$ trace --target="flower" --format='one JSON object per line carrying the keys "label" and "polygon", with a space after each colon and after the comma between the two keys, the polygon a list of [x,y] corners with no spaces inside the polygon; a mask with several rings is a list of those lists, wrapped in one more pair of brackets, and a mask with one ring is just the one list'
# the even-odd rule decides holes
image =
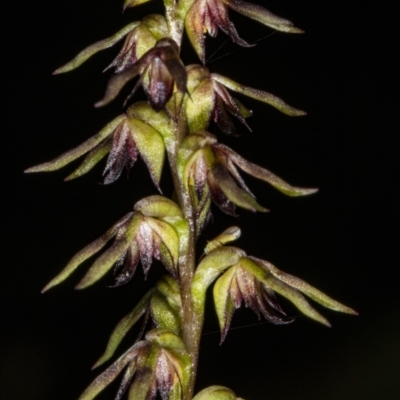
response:
{"label": "flower", "polygon": [[215,73],[211,73],[207,68],[199,65],[191,65],[187,67],[188,77],[188,91],[191,97],[186,99],[185,106],[189,129],[192,132],[206,129],[212,119],[225,134],[235,134],[236,130],[234,125],[230,117],[230,114],[237,118],[241,123],[251,130],[244,119],[251,116],[252,112],[245,107],[240,101],[232,96],[227,89],[229,89],[268,104],[276,108],[280,111],[290,116],[304,116],[306,113],[289,105],[279,98],[267,92],[247,87],[227,78]]}
{"label": "flower", "polygon": [[161,191],[159,186],[165,155],[165,146],[169,141],[172,134],[169,123],[169,118],[164,112],[156,113],[145,102],[138,102],[131,106],[126,113],[119,116],[109,123],[97,134],[75,148],[50,161],[28,169],[24,172],[41,172],[58,170],[81,156],[86,155],[82,163],[66,180],[70,180],[82,176],[88,172],[108,154],[106,165],[103,173],[105,185],[114,182],[121,174],[124,166],[129,172],[140,154],[148,168],[152,179],[156,187]]}
{"label": "flower", "polygon": [[295,187],[290,185],[269,171],[246,160],[226,146],[218,143],[216,137],[206,131],[199,131],[189,135],[182,144],[178,157],[179,172],[187,190],[198,213],[203,211],[204,206],[210,198],[224,213],[235,215],[235,205],[253,211],[267,212],[265,208],[259,205],[239,174],[237,167],[251,175],[270,184],[285,194],[291,196],[301,196],[315,193],[318,189],[311,189]]}
{"label": "flower", "polygon": [[236,43],[242,46],[247,47],[252,46],[239,37],[237,32],[232,22],[229,18],[228,9],[229,8],[276,30],[291,33],[302,33],[303,31],[297,28],[289,21],[273,14],[261,6],[239,0],[196,0],[190,9],[186,17],[185,22],[186,31],[193,46],[201,61],[205,64],[205,41],[204,34],[207,33],[214,38],[220,29],[224,32]]}
{"label": "flower", "polygon": [[150,268],[153,258],[161,261],[175,279],[178,275],[177,267],[180,249],[180,235],[185,228],[182,213],[179,207],[170,200],[161,196],[151,196],[136,203],[134,211],[126,215],[109,229],[106,233],[76,254],[67,265],[42,291],[46,291],[62,282],[67,278],[86,260],[103,249],[110,240],[114,239],[113,244],[94,262],[76,288],[81,289],[88,287],[100,279],[114,266],[115,268],[116,281],[115,285],[119,286],[127,282],[132,278],[138,264],[140,260],[146,277]]}
{"label": "flower", "polygon": [[162,400],[167,400],[173,398],[181,398],[182,393],[186,391],[189,383],[191,366],[191,361],[184,344],[179,336],[166,329],[153,329],[146,334],[145,339],[138,342],[130,348],[116,361],[93,381],[78,400],[91,400],[114,380],[123,369],[126,369],[115,400],[120,400],[129,387],[129,398],[134,399],[153,400],[159,391]]}
{"label": "flower", "polygon": [[131,94],[135,92],[139,84],[148,79],[143,86],[147,94],[151,106],[157,111],[161,110],[165,105],[173,93],[174,83],[180,93],[186,93],[187,75],[185,67],[180,59],[178,45],[172,39],[164,38],[157,41],[154,47],[146,52],[143,56],[132,65],[126,68],[121,72],[116,74],[110,79],[103,99],[95,104],[97,108],[105,105],[112,101],[119,93],[126,83],[135,77],[140,74],[141,78]]}
{"label": "flower", "polygon": [[221,342],[226,337],[234,311],[241,306],[242,301],[258,315],[263,315],[268,321],[277,324],[292,322],[285,315],[275,297],[275,293],[284,297],[294,304],[304,315],[326,326],[330,326],[328,320],[312,307],[305,296],[325,307],[336,311],[354,315],[359,315],[356,311],[333,299],[301,279],[280,270],[269,262],[247,255],[243,250],[236,247],[226,246],[220,246],[207,254],[201,261],[194,275],[193,282],[194,303],[197,313],[204,311],[205,295],[209,286],[215,281],[213,291],[214,303],[221,331]]}

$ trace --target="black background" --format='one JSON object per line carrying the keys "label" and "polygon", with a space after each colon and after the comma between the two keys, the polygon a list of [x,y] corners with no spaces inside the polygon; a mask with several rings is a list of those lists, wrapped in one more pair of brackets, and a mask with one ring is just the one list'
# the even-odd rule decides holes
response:
{"label": "black background", "polygon": [[[237,49],[230,41],[217,51],[226,38],[223,33],[209,44],[209,54],[217,50],[209,69],[248,85],[270,91],[295,106],[307,110],[308,117],[290,118],[265,105],[244,97],[240,99],[254,111],[251,134],[239,126],[240,138],[218,137],[250,160],[265,166],[293,184],[320,188],[319,194],[305,198],[288,198],[250,177],[247,181],[261,203],[272,210],[269,214],[252,214],[242,210],[237,221],[215,210],[215,222],[208,228],[200,245],[231,224],[239,224],[244,232],[237,244],[250,254],[269,260],[282,269],[300,277],[360,312],[359,318],[322,310],[334,326],[330,330],[298,315],[297,311],[283,300],[290,315],[299,316],[289,327],[261,323],[247,310],[238,310],[226,342],[220,347],[216,319],[210,302],[200,356],[198,389],[215,383],[229,386],[245,399],[306,400],[391,400],[400,399],[400,332],[397,246],[399,237],[397,142],[399,119],[399,91],[395,61],[398,45],[394,11],[388,8],[389,1],[269,1],[266,6],[272,11],[290,19],[306,31],[305,35],[274,34],[259,41],[255,49]],[[101,186],[101,167],[77,181],[63,183],[72,167],[51,174],[23,175],[23,169],[50,159],[82,142],[121,112],[122,96],[103,110],[95,110],[92,104],[101,97],[109,75],[100,73],[116,54],[117,48],[95,56],[77,71],[54,78],[50,72],[66,62],[85,46],[110,35],[129,22],[163,8],[158,0],[121,14],[121,0],[71,0],[67,2],[38,2],[23,0],[5,6],[9,32],[3,36],[3,129],[2,162],[3,212],[0,368],[2,399],[47,400],[76,399],[97,373],[89,368],[103,350],[111,330],[159,275],[162,267],[156,263],[146,283],[140,272],[132,283],[118,290],[107,289],[107,279],[80,293],[72,289],[87,268],[86,264],[67,282],[43,296],[39,290],[62,268],[73,254],[107,230],[120,217],[130,211],[134,202],[155,192],[143,163],[137,162],[128,180],[125,175],[110,186]],[[251,43],[270,34],[270,29],[231,13],[240,35]],[[197,61],[185,38],[183,57],[187,64]],[[172,194],[166,169],[162,184],[165,194]],[[98,398],[113,399],[115,385]]]}

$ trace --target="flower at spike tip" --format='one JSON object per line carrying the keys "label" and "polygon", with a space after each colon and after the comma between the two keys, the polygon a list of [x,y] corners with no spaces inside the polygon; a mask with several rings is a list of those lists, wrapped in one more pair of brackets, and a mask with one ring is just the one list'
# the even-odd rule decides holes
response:
{"label": "flower at spike tip", "polygon": [[228,89],[238,93],[268,104],[289,116],[304,116],[306,113],[289,105],[278,97],[267,92],[242,85],[230,79],[215,73],[211,73],[206,67],[199,65],[187,65],[188,81],[188,91],[191,96],[186,98],[185,107],[190,132],[202,130],[206,130],[212,119],[225,134],[235,134],[236,130],[230,115],[236,118],[251,131],[245,120],[253,114],[239,100],[235,98],[229,93]]}
{"label": "flower at spike tip", "polygon": [[303,31],[293,26],[291,22],[275,15],[263,7],[258,5],[238,0],[196,0],[190,9],[186,17],[185,22],[186,31],[191,43],[203,64],[205,63],[205,32],[214,38],[220,29],[230,37],[233,42],[245,47],[250,47],[251,45],[239,37],[235,27],[229,17],[228,9],[231,9],[241,14],[259,22],[275,30],[290,33],[302,33]]}
{"label": "flower at spike tip", "polygon": [[133,276],[140,260],[146,277],[148,273],[154,258],[161,261],[169,273],[174,277],[178,276],[177,268],[180,248],[180,242],[179,238],[185,228],[181,210],[174,202],[162,196],[150,196],[139,201],[134,208],[134,212],[129,213],[116,223],[103,235],[76,254],[62,271],[44,288],[43,292],[59,284],[69,277],[83,262],[101,250],[114,238],[112,245],[99,256],[76,287],[78,289],[86,288],[99,280],[114,266],[115,286],[119,286],[129,281]]}
{"label": "flower at spike tip", "polygon": [[254,196],[248,188],[239,173],[238,168],[254,177],[270,184],[285,194],[291,196],[302,196],[315,193],[318,189],[293,187],[269,171],[248,161],[226,146],[219,143],[214,135],[204,131],[200,131],[191,134],[185,139],[178,154],[179,171],[188,192],[191,196],[195,207],[199,208],[206,203],[209,198],[224,212],[231,215],[235,215],[235,205],[254,212],[259,211],[264,212],[269,211],[256,202]]}

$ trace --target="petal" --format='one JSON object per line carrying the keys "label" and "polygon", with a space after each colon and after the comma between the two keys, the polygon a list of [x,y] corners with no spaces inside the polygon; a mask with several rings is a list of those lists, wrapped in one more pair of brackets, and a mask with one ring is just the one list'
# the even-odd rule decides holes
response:
{"label": "petal", "polygon": [[136,21],[128,25],[109,38],[99,41],[93,44],[82,51],[72,60],[63,66],[57,69],[53,74],[59,74],[63,73],[68,72],[78,67],[82,64],[93,55],[98,52],[105,49],[109,48],[115,44],[128,34],[140,24]]}
{"label": "petal", "polygon": [[207,242],[204,252],[207,254],[213,250],[214,250],[220,247],[229,242],[237,240],[241,236],[241,232],[240,228],[236,226],[232,226],[223,231],[223,232],[213,239]]}
{"label": "petal", "polygon": [[225,3],[232,9],[239,13],[259,22],[276,30],[288,33],[303,33],[302,30],[293,26],[292,22],[277,16],[273,14],[269,11],[263,7],[259,5],[238,0],[220,0]]}
{"label": "petal", "polygon": [[102,355],[96,362],[93,366],[92,369],[96,368],[103,364],[107,361],[114,355],[115,351],[127,333],[134,325],[145,313],[150,303],[151,298],[154,292],[154,289],[152,289],[146,293],[130,313],[127,314],[116,326],[111,334],[104,353]]}
{"label": "petal", "polygon": [[146,91],[151,105],[155,109],[153,110],[159,111],[164,108],[165,105],[171,96],[173,91],[174,82],[172,77],[167,68],[164,64],[160,59],[156,58],[151,64],[149,72],[150,79],[150,83]]}
{"label": "petal", "polygon": [[319,190],[315,188],[303,188],[292,186],[283,180],[266,169],[259,166],[248,161],[227,147],[223,145],[217,145],[219,149],[221,149],[228,154],[230,160],[236,164],[240,168],[245,172],[252,176],[256,178],[264,181],[270,184],[277,189],[283,193],[290,196],[302,196],[311,194],[315,193]]}
{"label": "petal", "polygon": [[62,282],[72,274],[76,269],[80,265],[86,260],[93,255],[99,251],[105,246],[107,242],[115,236],[120,228],[127,224],[132,217],[134,213],[129,213],[121,219],[106,232],[106,233],[83,249],[74,256],[63,270],[52,280],[48,283],[42,291],[42,293],[57,285]]}
{"label": "petal", "polygon": [[63,167],[93,149],[101,142],[113,133],[118,126],[126,120],[126,115],[121,115],[116,118],[105,126],[102,130],[92,137],[77,147],[61,155],[53,160],[28,169],[25,171],[26,173],[37,172],[41,172],[54,171],[59,169]]}
{"label": "petal", "polygon": [[268,104],[274,107],[283,113],[292,116],[303,116],[307,114],[303,111],[290,106],[281,99],[267,92],[245,86],[238,83],[228,78],[222,76],[218,74],[213,73],[212,78],[223,85],[232,90],[252,98]]}

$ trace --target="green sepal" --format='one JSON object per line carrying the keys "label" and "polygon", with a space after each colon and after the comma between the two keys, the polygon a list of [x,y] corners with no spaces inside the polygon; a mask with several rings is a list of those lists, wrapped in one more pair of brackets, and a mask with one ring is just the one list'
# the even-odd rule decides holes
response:
{"label": "green sepal", "polygon": [[306,188],[296,187],[289,184],[268,170],[250,162],[242,157],[238,154],[233,151],[229,148],[223,145],[218,146],[228,153],[231,160],[241,169],[245,172],[254,177],[268,183],[272,186],[286,195],[295,197],[300,196],[309,195],[317,192],[319,190],[316,188]]}
{"label": "green sepal", "polygon": [[[137,59],[140,59],[144,54],[155,46],[157,40],[149,29],[142,23],[136,28],[135,36],[136,34],[136,39],[135,54]],[[147,80],[144,82],[148,83],[147,78],[144,78]]]}
{"label": "green sepal", "polygon": [[161,111],[157,112],[146,102],[138,102],[130,106],[127,110],[127,115],[134,118],[138,119],[146,123],[154,128],[163,137],[165,142],[172,142],[175,136],[174,131],[174,127],[172,123],[171,119],[165,111]]}
{"label": "green sepal", "polygon": [[237,12],[241,14],[259,22],[275,30],[287,33],[303,33],[304,31],[300,29],[295,27],[292,22],[288,20],[275,15],[263,7],[259,5],[239,0],[221,0],[225,3],[232,9]]}
{"label": "green sepal", "polygon": [[215,180],[215,185],[219,187],[229,200],[236,205],[243,208],[253,212],[259,211],[260,212],[266,212],[269,210],[262,206],[248,193],[237,185],[235,181],[231,176],[226,168],[222,167],[219,163],[215,163],[211,169],[211,174],[209,178]]}
{"label": "green sepal", "polygon": [[149,349],[148,354],[140,354],[138,358],[137,365],[137,370],[134,381],[129,389],[128,400],[146,400],[150,398],[153,398],[152,394],[155,394],[156,388],[156,367],[158,362],[158,358],[160,353],[160,347],[153,345]]}
{"label": "green sepal", "polygon": [[149,14],[143,18],[142,23],[150,32],[154,37],[157,40],[159,40],[166,37],[169,37],[169,32],[167,22],[164,16],[160,14]]}
{"label": "green sepal", "polygon": [[218,278],[213,288],[213,292],[214,302],[216,312],[218,319],[221,332],[221,343],[223,342],[229,329],[233,314],[235,310],[234,302],[230,293],[231,287],[234,284],[236,284],[236,273],[237,267],[233,266],[228,269],[222,276]]}
{"label": "green sepal", "polygon": [[286,273],[280,270],[270,263],[266,261],[251,257],[254,260],[271,273],[278,279],[282,282],[298,290],[316,302],[329,309],[336,311],[354,315],[358,315],[358,312],[347,306],[333,299],[314,287],[310,285],[306,282],[292,275]]}
{"label": "green sepal", "polygon": [[112,382],[119,374],[126,365],[132,361],[136,356],[142,352],[146,345],[145,341],[140,341],[133,346],[106,370],[101,374],[93,381],[79,398],[78,400],[91,400],[94,398]]}
{"label": "green sepal", "polygon": [[276,96],[264,91],[244,86],[230,79],[215,73],[211,74],[211,75],[214,80],[220,83],[226,87],[236,92],[270,105],[277,109],[283,113],[290,116],[302,116],[306,115],[306,112],[295,108],[287,104],[283,100]]}
{"label": "green sepal", "polygon": [[215,104],[215,93],[212,80],[210,79],[205,79],[189,94],[191,95],[186,97],[185,105],[185,109],[189,128],[189,132],[193,132],[207,129]]}
{"label": "green sepal", "polygon": [[204,389],[197,393],[193,400],[240,400],[233,391],[226,387],[214,385]]}
{"label": "green sepal", "polygon": [[241,257],[245,256],[245,251],[235,247],[224,246],[211,252],[203,258],[195,272],[192,285],[192,294],[195,311],[200,315],[202,315],[204,311],[204,306],[205,296],[207,289],[221,273],[231,266],[237,264]]}
{"label": "green sepal", "polygon": [[127,8],[129,8],[137,6],[145,3],[151,0],[125,0],[123,7],[123,11],[124,10]]}
{"label": "green sepal", "polygon": [[91,45],[82,51],[72,60],[63,66],[57,69],[53,74],[59,74],[71,71],[82,65],[85,61],[98,52],[111,47],[127,35],[141,23],[137,21],[129,24],[112,36],[106,39],[97,42]]}
{"label": "green sepal", "polygon": [[90,151],[102,141],[112,134],[118,126],[126,120],[126,115],[120,115],[112,121],[106,125],[103,129],[94,136],[87,140],[83,143],[77,147],[61,155],[53,160],[30,168],[25,171],[26,173],[55,171],[61,168],[75,160]]}
{"label": "green sepal", "polygon": [[138,149],[149,170],[152,179],[157,188],[160,190],[159,184],[165,157],[165,148],[163,140],[158,131],[149,125],[137,119],[129,118],[128,123],[130,128]]}
{"label": "green sepal", "polygon": [[148,217],[156,218],[169,223],[179,220],[183,219],[183,215],[181,210],[177,204],[171,200],[163,196],[158,195],[154,195],[145,198],[136,203],[134,207],[134,211],[140,211],[144,215]]}
{"label": "green sepal", "polygon": [[91,285],[103,277],[112,267],[118,259],[120,259],[128,248],[137,232],[143,220],[144,216],[138,213],[133,215],[127,226],[123,236],[115,240],[114,244],[99,257],[89,269],[86,274],[76,287],[76,289],[83,289]]}
{"label": "green sepal", "polygon": [[170,305],[165,297],[160,294],[156,292],[152,297],[150,306],[151,314],[153,320],[158,328],[168,329],[177,334],[179,333],[181,326],[179,315]]}
{"label": "green sepal", "polygon": [[127,333],[135,324],[146,312],[148,308],[153,295],[155,293],[155,289],[152,289],[145,294],[145,295],[137,304],[132,311],[125,316],[116,326],[111,334],[104,353],[102,355],[96,362],[93,366],[92,369],[96,368],[103,364],[107,361],[114,355],[115,351]]}
{"label": "green sepal", "polygon": [[223,232],[211,240],[207,242],[207,243],[204,250],[205,254],[207,254],[216,249],[222,246],[227,243],[237,240],[241,235],[241,231],[239,227],[235,226],[232,226],[223,231]]}
{"label": "green sepal", "polygon": [[64,179],[65,181],[69,181],[82,176],[87,173],[105,157],[109,152],[111,148],[111,140],[106,140],[100,144],[90,151],[76,170],[71,174]]}
{"label": "green sepal", "polygon": [[252,260],[244,256],[240,261],[241,267],[251,274],[257,279],[262,282],[268,287],[277,293],[278,293],[293,303],[303,314],[316,321],[326,326],[331,327],[329,321],[314,309],[300,292],[275,277]]}
{"label": "green sepal", "polygon": [[70,261],[64,269],[54,278],[48,283],[42,291],[42,293],[59,284],[69,277],[83,262],[101,250],[105,246],[107,242],[115,236],[120,228],[133,216],[133,212],[126,215],[110,228],[106,233],[96,240],[77,253]]}

